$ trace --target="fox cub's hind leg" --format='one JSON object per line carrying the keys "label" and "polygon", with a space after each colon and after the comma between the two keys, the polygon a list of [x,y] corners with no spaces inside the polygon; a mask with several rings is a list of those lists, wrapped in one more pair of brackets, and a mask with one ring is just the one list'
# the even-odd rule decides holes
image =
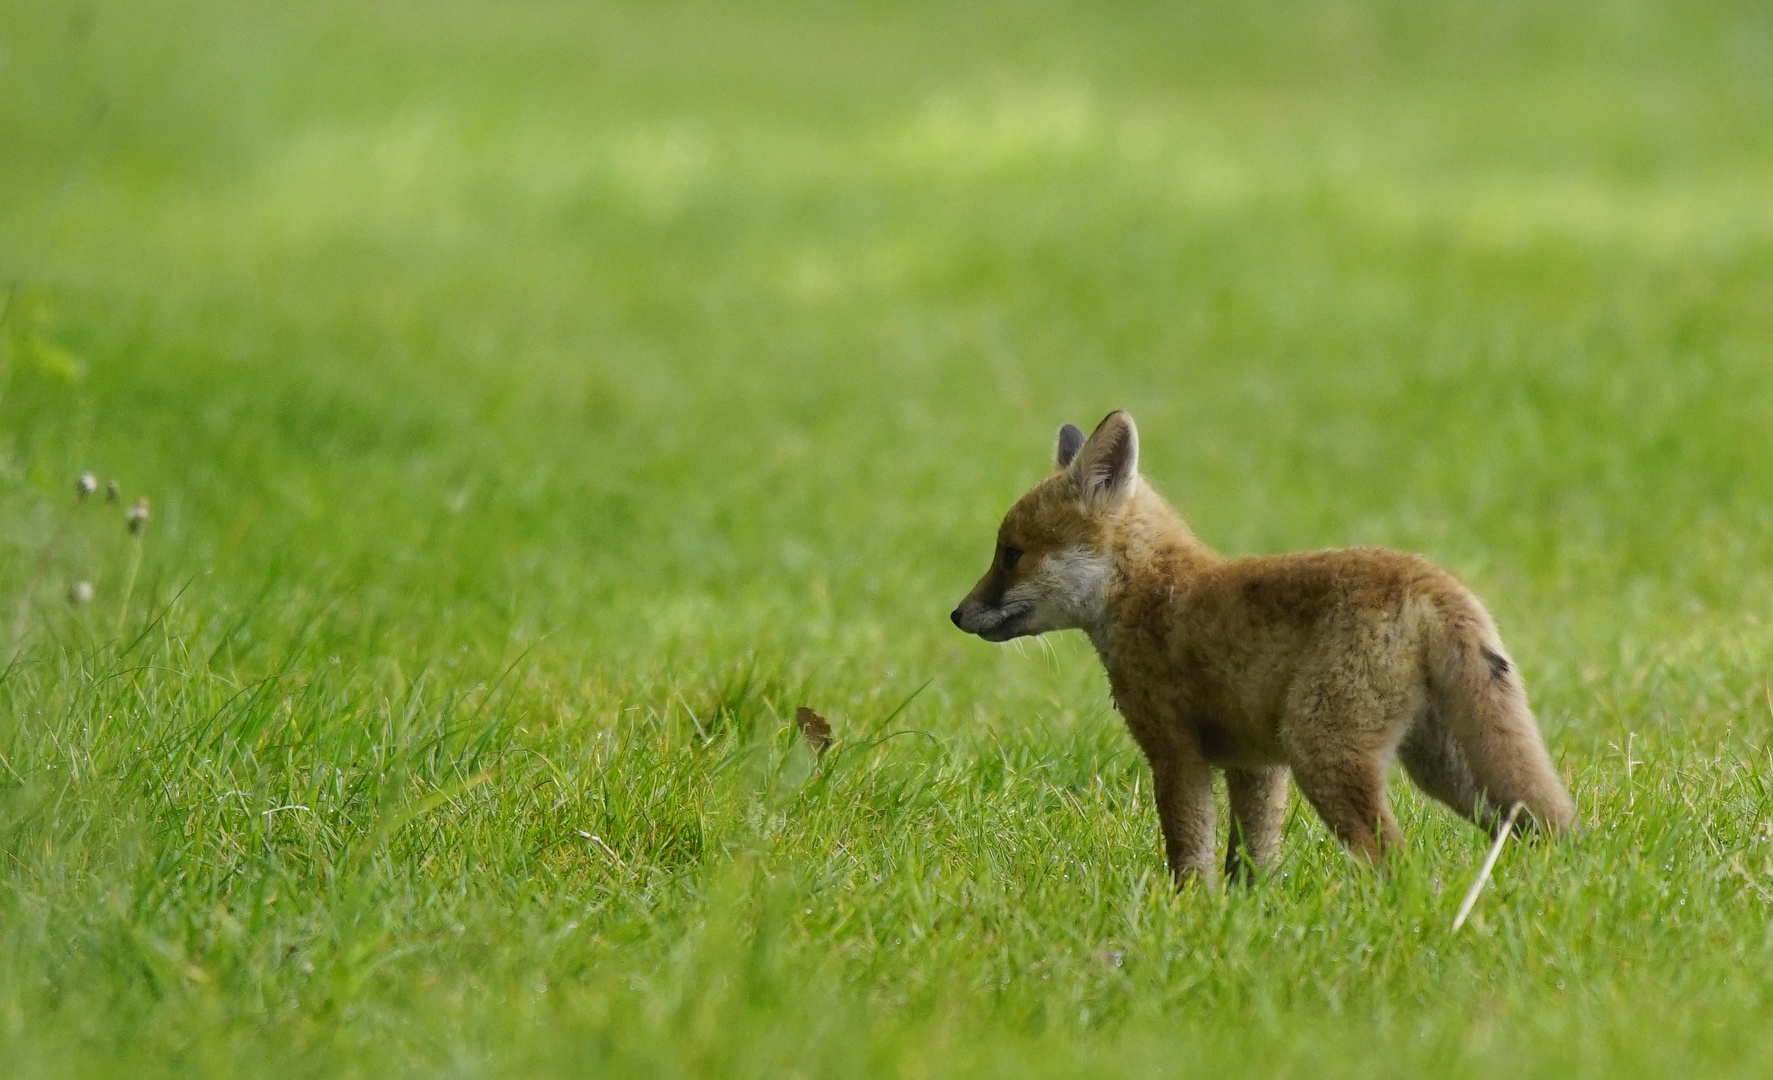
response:
{"label": "fox cub's hind leg", "polygon": [[1280,734],[1295,783],[1328,826],[1350,850],[1374,865],[1382,862],[1387,849],[1402,847],[1402,836],[1385,798],[1385,782],[1390,756],[1406,723],[1420,710],[1422,702],[1396,687],[1387,688],[1357,676],[1346,664],[1330,665],[1302,681],[1293,691]]}
{"label": "fox cub's hind leg", "polygon": [[1301,791],[1337,837],[1354,853],[1373,865],[1381,863],[1387,850],[1402,847],[1402,835],[1384,797],[1385,771],[1380,753],[1353,748],[1322,748],[1322,752],[1310,751],[1292,758],[1292,773]]}
{"label": "fox cub's hind leg", "polygon": [[1484,825],[1493,812],[1486,810],[1485,801],[1462,751],[1435,712],[1425,710],[1408,732],[1398,748],[1398,757],[1410,779],[1426,794],[1446,805],[1474,823]]}
{"label": "fox cub's hind leg", "polygon": [[1278,851],[1286,805],[1287,771],[1283,766],[1263,769],[1226,769],[1228,801],[1232,819],[1225,868],[1227,878],[1235,883],[1248,883],[1254,880],[1256,871],[1271,865]]}

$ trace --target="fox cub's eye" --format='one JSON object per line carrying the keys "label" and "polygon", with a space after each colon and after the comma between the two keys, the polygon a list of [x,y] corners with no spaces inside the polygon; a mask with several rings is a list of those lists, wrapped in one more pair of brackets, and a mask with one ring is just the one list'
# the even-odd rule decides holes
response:
{"label": "fox cub's eye", "polygon": [[1005,570],[1014,570],[1023,552],[1019,549],[1011,547],[1004,547],[1002,557],[1003,566]]}

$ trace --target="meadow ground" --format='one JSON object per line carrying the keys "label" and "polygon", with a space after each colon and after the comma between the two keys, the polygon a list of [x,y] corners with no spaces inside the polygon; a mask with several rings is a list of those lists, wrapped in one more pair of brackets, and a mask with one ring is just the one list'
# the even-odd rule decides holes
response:
{"label": "meadow ground", "polygon": [[[16,1076],[1178,1076],[1764,1076],[1773,1071],[1773,625],[1773,20],[1754,2],[1087,4],[68,3],[0,0],[0,592],[7,630],[83,468],[153,501],[139,566],[117,507],[84,505],[54,549],[0,688],[0,1070]],[[1448,932],[1485,841],[1398,785],[1409,852],[1389,877],[1359,873],[1304,810],[1290,818],[1284,862],[1251,892],[1174,895],[1165,882],[1147,776],[1081,640],[997,649],[956,633],[944,616],[984,566],[1001,509],[1043,470],[1054,429],[1119,406],[1140,418],[1147,474],[1227,553],[1380,542],[1429,553],[1487,597],[1524,672],[1589,831],[1567,845],[1507,850],[1470,926]],[[839,744],[815,764],[791,730],[797,704],[829,716]]]}

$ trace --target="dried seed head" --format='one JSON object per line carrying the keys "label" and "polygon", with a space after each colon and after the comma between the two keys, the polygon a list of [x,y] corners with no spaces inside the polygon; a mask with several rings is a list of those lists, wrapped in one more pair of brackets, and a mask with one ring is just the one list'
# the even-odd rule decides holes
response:
{"label": "dried seed head", "polygon": [[121,501],[121,494],[119,482],[114,479],[106,483],[106,492],[105,496],[107,503],[114,504],[119,504]]}
{"label": "dried seed head", "polygon": [[149,499],[142,497],[126,512],[126,520],[129,532],[133,535],[138,535],[143,531],[151,516]]}
{"label": "dried seed head", "polygon": [[77,500],[83,500],[97,490],[97,479],[91,472],[81,473],[76,482]]}
{"label": "dried seed head", "polygon": [[70,605],[77,607],[90,603],[94,597],[94,587],[90,582],[83,580],[77,580],[70,585],[67,598]]}

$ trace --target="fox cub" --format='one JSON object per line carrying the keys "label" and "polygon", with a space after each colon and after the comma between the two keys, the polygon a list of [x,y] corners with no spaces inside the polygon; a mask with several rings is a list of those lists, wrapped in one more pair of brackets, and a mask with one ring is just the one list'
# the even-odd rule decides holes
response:
{"label": "fox cub", "polygon": [[1088,437],[1069,423],[1059,431],[1055,471],[1014,504],[1000,526],[993,565],[950,616],[958,628],[995,643],[1061,629],[1084,629],[1101,657],[1116,705],[1150,763],[1168,864],[1177,881],[1213,878],[1215,839],[1212,767],[1224,770],[1233,825],[1225,872],[1245,880],[1277,854],[1289,768],[1302,793],[1347,847],[1374,864],[1403,840],[1385,800],[1385,774],[1394,755],[1423,791],[1489,831],[1519,802],[1524,823],[1555,834],[1570,826],[1575,811],[1544,746],[1520,679],[1483,604],[1452,575],[1415,555],[1383,549],[1349,549],[1228,560],[1210,550],[1138,473],[1138,432],[1129,414],[1114,411]]}

